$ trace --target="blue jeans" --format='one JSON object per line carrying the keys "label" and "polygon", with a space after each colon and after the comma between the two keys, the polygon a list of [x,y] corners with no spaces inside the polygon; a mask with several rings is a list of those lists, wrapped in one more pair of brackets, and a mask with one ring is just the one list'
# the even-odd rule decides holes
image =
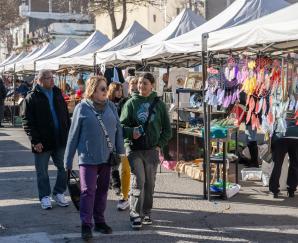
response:
{"label": "blue jeans", "polygon": [[57,169],[57,176],[55,185],[53,190],[53,194],[60,194],[65,192],[66,191],[67,179],[66,171],[65,170],[63,161],[64,157],[65,148],[57,148],[57,149],[50,151],[40,153],[36,153],[34,154],[38,188],[39,193],[39,197],[40,201],[43,197],[48,196],[50,196],[51,192],[51,190],[48,172],[48,166],[50,157],[52,158],[53,162]]}

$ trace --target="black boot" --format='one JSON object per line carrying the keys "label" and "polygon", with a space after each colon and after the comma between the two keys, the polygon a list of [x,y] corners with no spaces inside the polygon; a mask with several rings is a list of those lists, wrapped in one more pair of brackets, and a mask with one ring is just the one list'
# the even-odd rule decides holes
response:
{"label": "black boot", "polygon": [[92,234],[91,227],[87,225],[82,225],[81,228],[81,236],[83,240],[88,240],[92,238],[93,237]]}
{"label": "black boot", "polygon": [[251,160],[249,164],[249,167],[254,167],[258,168],[259,167],[258,158],[259,158],[258,153],[258,148],[257,143],[256,141],[252,141],[248,143],[248,146],[251,157]]}
{"label": "black boot", "polygon": [[112,228],[105,223],[95,223],[95,226],[94,230],[103,234],[112,234]]}
{"label": "black boot", "polygon": [[288,197],[290,198],[294,198],[295,196],[295,191],[289,190],[288,191]]}

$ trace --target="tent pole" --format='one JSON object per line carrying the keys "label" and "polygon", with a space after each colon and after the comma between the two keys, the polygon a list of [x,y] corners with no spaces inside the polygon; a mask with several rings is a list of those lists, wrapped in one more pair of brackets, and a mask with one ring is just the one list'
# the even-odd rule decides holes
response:
{"label": "tent pole", "polygon": [[[203,95],[204,103],[203,101],[204,119],[204,184],[204,189],[203,187],[204,193],[204,198],[210,200],[210,144],[209,133],[210,129],[208,129],[209,127],[209,121],[208,117],[209,117],[208,113],[209,109],[207,102],[205,102],[205,94],[203,91]],[[209,37],[208,33],[204,33],[203,35],[202,33],[202,50],[201,52],[202,68],[203,87],[204,89],[207,78],[207,64],[206,60],[207,56],[207,41]]]}
{"label": "tent pole", "polygon": [[94,56],[93,64],[94,68],[94,75],[96,75],[96,53],[95,51]]}
{"label": "tent pole", "polygon": [[13,98],[13,102],[12,117],[12,126],[15,127],[15,109],[16,101],[15,103],[16,95],[16,78],[15,65],[17,64],[14,64],[13,79],[13,91],[14,89]]}

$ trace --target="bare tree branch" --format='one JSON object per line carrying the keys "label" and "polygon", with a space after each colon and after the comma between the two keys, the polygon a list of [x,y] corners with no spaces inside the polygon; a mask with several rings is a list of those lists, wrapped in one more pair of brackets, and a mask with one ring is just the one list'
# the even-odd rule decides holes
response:
{"label": "bare tree branch", "polygon": [[[90,0],[89,3],[89,11],[94,14],[108,14],[110,18],[111,22],[112,30],[113,34],[113,38],[119,35],[123,31],[126,24],[127,19],[128,5],[130,4],[135,6],[160,5],[160,1],[156,0]],[[115,14],[115,13],[119,12],[122,12],[122,18],[119,29],[118,27],[117,29],[117,24]]]}

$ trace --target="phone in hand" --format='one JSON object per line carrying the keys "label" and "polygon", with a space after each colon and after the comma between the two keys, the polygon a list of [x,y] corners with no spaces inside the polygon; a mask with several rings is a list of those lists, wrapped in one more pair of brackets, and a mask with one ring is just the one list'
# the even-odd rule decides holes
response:
{"label": "phone in hand", "polygon": [[142,125],[141,125],[137,127],[139,132],[142,136],[145,135],[145,132]]}

